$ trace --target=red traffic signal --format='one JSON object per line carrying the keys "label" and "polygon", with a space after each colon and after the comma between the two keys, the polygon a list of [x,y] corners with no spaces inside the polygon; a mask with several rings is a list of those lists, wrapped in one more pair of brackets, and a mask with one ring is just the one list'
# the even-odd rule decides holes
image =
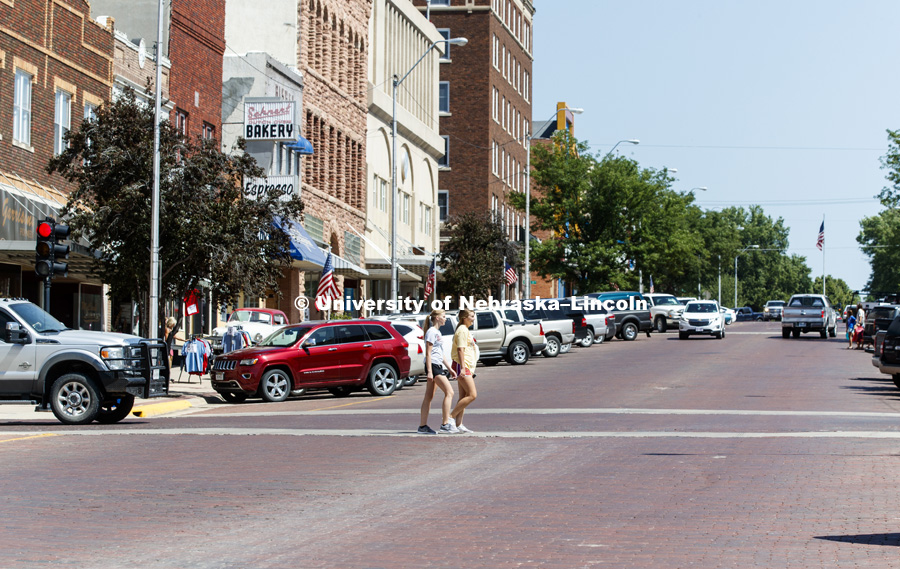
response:
{"label": "red traffic signal", "polygon": [[59,243],[60,240],[65,240],[69,235],[69,226],[58,224],[51,218],[47,218],[38,224],[36,230],[37,234],[35,271],[38,276],[44,278],[51,278],[55,275],[66,276],[68,267],[67,263],[58,262],[68,258],[69,245]]}
{"label": "red traffic signal", "polygon": [[45,239],[50,237],[54,232],[54,225],[56,224],[48,221],[43,221],[38,224],[37,229],[38,236]]}

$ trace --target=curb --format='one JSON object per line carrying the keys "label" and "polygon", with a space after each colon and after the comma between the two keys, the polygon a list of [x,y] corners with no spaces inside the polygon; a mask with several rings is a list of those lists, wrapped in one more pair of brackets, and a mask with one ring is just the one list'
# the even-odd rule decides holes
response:
{"label": "curb", "polygon": [[148,404],[134,408],[131,414],[134,416],[144,418],[169,413],[186,409],[192,407],[191,401],[187,400],[178,400],[174,401]]}

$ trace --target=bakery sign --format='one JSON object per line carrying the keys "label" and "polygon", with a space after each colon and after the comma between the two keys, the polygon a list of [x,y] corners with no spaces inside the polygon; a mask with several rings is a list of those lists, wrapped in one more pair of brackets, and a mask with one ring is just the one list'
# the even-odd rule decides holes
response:
{"label": "bakery sign", "polygon": [[296,101],[274,100],[270,99],[261,101],[245,100],[244,109],[244,139],[249,140],[281,140],[296,139],[297,134],[296,121]]}

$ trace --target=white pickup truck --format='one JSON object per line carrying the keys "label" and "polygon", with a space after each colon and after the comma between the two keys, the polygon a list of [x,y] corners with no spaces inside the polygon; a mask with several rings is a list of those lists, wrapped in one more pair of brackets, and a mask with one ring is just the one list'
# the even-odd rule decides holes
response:
{"label": "white pickup truck", "polygon": [[819,332],[821,338],[836,337],[836,319],[835,312],[828,298],[824,295],[810,294],[797,294],[792,296],[782,311],[782,338],[788,338],[792,336],[798,339],[801,333],[812,332]]}

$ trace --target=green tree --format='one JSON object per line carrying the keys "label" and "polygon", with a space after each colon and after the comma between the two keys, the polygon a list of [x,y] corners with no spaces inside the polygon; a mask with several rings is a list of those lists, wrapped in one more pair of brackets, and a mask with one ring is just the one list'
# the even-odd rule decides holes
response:
{"label": "green tree", "polygon": [[[167,120],[160,125],[160,255],[162,299],[179,299],[195,288],[201,281],[206,281],[222,303],[234,303],[242,291],[249,297],[260,297],[268,290],[278,290],[278,280],[290,262],[288,234],[272,224],[276,218],[298,218],[303,207],[299,198],[276,191],[254,200],[242,196],[241,179],[263,174],[252,158],[242,152],[230,156],[219,151],[217,141],[185,140]],[[84,121],[79,129],[68,132],[66,150],[51,160],[47,171],[58,172],[76,186],[62,212],[72,228],[73,238],[82,239],[99,254],[94,263],[94,271],[110,288],[110,294],[138,301],[142,322],[146,322],[146,304],[149,294],[152,177],[154,117],[153,109],[137,100],[134,92],[128,88],[122,96],[98,109],[95,119]]]}
{"label": "green tree", "polygon": [[[858,301],[858,296],[857,291],[852,290],[846,282],[842,279],[833,277],[829,274],[826,278],[826,295],[832,302],[836,309],[843,310],[843,307]],[[815,278],[809,292],[816,294],[821,294],[822,290],[822,277],[820,276]]]}
{"label": "green tree", "polygon": [[519,245],[509,240],[500,220],[485,213],[468,213],[451,218],[446,224],[450,238],[442,247],[439,264],[444,271],[444,281],[442,281],[442,297],[445,292],[452,297],[471,296],[477,299],[486,299],[491,295],[499,299],[500,288],[504,283],[504,256],[514,269],[519,270],[521,266]]}
{"label": "green tree", "polygon": [[887,293],[896,292],[900,287],[900,214],[897,209],[900,204],[900,131],[888,131],[888,151],[880,160],[882,169],[887,171],[886,178],[889,184],[882,189],[878,196],[882,204],[886,209],[874,216],[864,218],[860,223],[861,230],[857,238],[863,251],[870,259],[871,273],[866,287],[876,297]]}

